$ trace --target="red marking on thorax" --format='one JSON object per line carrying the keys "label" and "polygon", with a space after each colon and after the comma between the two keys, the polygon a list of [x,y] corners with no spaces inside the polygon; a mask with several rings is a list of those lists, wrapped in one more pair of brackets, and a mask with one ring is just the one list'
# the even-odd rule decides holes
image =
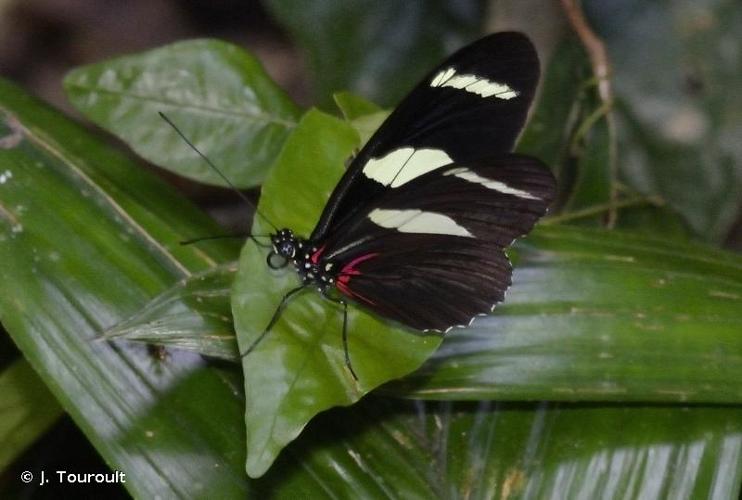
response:
{"label": "red marking on thorax", "polygon": [[317,265],[320,257],[324,250],[326,246],[326,244],[322,246],[311,255],[310,260],[312,264]]}

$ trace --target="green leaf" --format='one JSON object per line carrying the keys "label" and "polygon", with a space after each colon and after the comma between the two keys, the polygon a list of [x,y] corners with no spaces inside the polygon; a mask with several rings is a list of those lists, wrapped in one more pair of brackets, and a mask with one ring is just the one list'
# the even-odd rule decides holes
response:
{"label": "green leaf", "polygon": [[376,104],[350,92],[343,91],[333,94],[333,99],[347,121],[351,121],[357,118],[382,111],[382,109]]}
{"label": "green leaf", "polygon": [[258,484],[261,493],[275,493],[278,498],[312,498],[330,495],[337,498],[705,498],[737,499],[742,475],[742,408],[730,408],[572,405],[544,403],[524,404],[481,402],[468,404],[403,402],[370,397],[349,409],[335,410],[318,418]]}
{"label": "green leaf", "polygon": [[[342,309],[310,289],[292,300],[268,335],[251,354],[242,358],[245,377],[247,441],[247,473],[254,478],[264,473],[284,446],[297,437],[308,421],[318,413],[334,406],[351,404],[382,383],[402,376],[418,368],[440,343],[440,337],[390,327],[386,322],[363,310],[350,306],[348,312],[348,338],[351,361],[360,380],[354,381],[344,362],[344,352],[341,340]],[[300,236],[307,237],[318,219],[327,197],[343,172],[343,161],[358,143],[358,136],[348,124],[318,111],[309,111],[287,142],[277,163],[264,185],[258,210],[279,227],[290,227]],[[250,241],[243,250],[232,296],[232,308],[240,351],[244,353],[265,329],[284,295],[300,284],[296,272],[289,266],[277,272],[266,267],[266,251]],[[266,223],[257,220],[252,234],[266,234]]]}
{"label": "green leaf", "polygon": [[75,69],[66,76],[64,84],[68,97],[78,110],[94,122],[122,139],[138,154],[161,167],[201,182],[224,186],[225,182],[157,114],[161,111],[166,113],[198,149],[213,161],[230,181],[238,187],[253,187],[262,182],[267,168],[272,164],[298,116],[298,109],[272,81],[257,60],[242,49],[227,43],[214,40],[195,40],[176,43],[149,51]]}
{"label": "green leaf", "polygon": [[333,95],[336,105],[341,111],[345,119],[349,122],[359,135],[360,141],[357,149],[362,148],[389,115],[389,111],[383,110],[373,103],[361,97],[349,92],[341,92]]}
{"label": "green leaf", "polygon": [[538,228],[515,247],[514,282],[505,302],[497,307],[493,316],[477,319],[469,329],[449,332],[441,348],[420,371],[384,389],[399,395],[410,391],[413,397],[463,399],[629,401],[742,403],[742,386],[729,382],[742,379],[742,257],[703,246],[651,239],[625,233],[552,226]]}
{"label": "green leaf", "polygon": [[358,117],[349,122],[359,135],[360,141],[357,149],[361,149],[391,113],[388,111],[380,111],[375,113],[361,116]]}
{"label": "green leaf", "polygon": [[104,337],[109,340],[122,339],[153,344],[196,352],[205,356],[237,361],[239,357],[233,326],[229,297],[234,276],[237,267],[236,262],[207,269],[203,272],[186,277],[155,297],[134,315],[105,332]]}
{"label": "green leaf", "polygon": [[29,446],[52,426],[56,420],[63,415],[63,411],[56,403],[52,395],[27,362],[19,358],[0,373],[0,441],[3,445],[0,449],[0,470],[3,470]]}
{"label": "green leaf", "polygon": [[697,234],[710,241],[722,241],[739,216],[742,205],[742,141],[737,140],[742,134],[742,94],[734,91],[742,86],[742,39],[739,35],[739,27],[742,23],[742,12],[736,0],[700,0],[691,4],[680,2],[628,2],[619,6],[611,2],[592,0],[584,4],[599,35],[605,39],[611,59],[616,94],[623,105],[619,109],[623,127],[619,145],[621,174],[624,180],[637,191],[649,194],[659,193],[673,207],[680,211]]}
{"label": "green leaf", "polygon": [[139,310],[153,297],[178,280],[236,257],[234,246],[220,241],[199,247],[179,245],[179,241],[198,235],[216,233],[215,224],[161,181],[102,144],[78,126],[4,81],[0,81],[0,300],[0,318],[16,344],[56,398],[112,468],[124,471],[131,480],[124,483],[133,496],[142,498],[210,496],[217,497],[244,497],[247,487],[244,471],[244,429],[240,422],[243,402],[236,374],[206,365],[199,356],[176,355],[158,366],[144,347],[96,340],[100,333]]}
{"label": "green leaf", "polygon": [[364,95],[387,106],[396,102],[452,49],[460,46],[480,34],[484,3],[478,0],[407,0],[403,2],[380,2],[372,0],[348,0],[341,2],[330,0],[314,0],[309,6],[302,0],[267,0],[266,6],[280,24],[284,26],[306,54],[315,84],[315,95],[319,103],[330,108],[332,94],[338,89],[347,89]]}
{"label": "green leaf", "polygon": [[333,95],[335,103],[342,113],[346,120],[355,130],[361,139],[357,147],[359,151],[368,141],[389,115],[389,111],[381,109],[375,104],[361,97],[349,92],[339,92]]}

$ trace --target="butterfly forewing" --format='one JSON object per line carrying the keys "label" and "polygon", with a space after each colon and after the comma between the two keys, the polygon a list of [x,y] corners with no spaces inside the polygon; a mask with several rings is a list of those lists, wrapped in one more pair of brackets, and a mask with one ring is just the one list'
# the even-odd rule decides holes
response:
{"label": "butterfly forewing", "polygon": [[536,53],[528,38],[519,33],[506,32],[490,35],[458,51],[430,72],[399,105],[358,154],[333,192],[311,237],[315,241],[321,240],[338,226],[373,204],[377,198],[387,191],[397,189],[421,175],[451,163],[477,160],[510,151],[524,123],[539,76],[539,65]]}
{"label": "butterfly forewing", "polygon": [[536,159],[508,154],[490,159],[450,164],[422,175],[396,189],[386,190],[374,203],[343,223],[326,240],[323,252],[324,258],[339,263],[337,286],[339,291],[381,314],[421,330],[445,330],[454,325],[467,324],[474,315],[488,312],[502,299],[510,281],[510,264],[503,250],[516,238],[528,232],[539,218],[544,215],[555,194],[555,180],[548,168]]}

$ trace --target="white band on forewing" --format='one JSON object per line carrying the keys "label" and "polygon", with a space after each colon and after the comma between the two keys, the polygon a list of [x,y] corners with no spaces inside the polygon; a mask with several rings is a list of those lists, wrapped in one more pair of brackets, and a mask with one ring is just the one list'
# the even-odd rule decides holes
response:
{"label": "white band on forewing", "polygon": [[458,178],[484,186],[485,188],[494,190],[505,194],[509,194],[524,199],[540,200],[541,199],[526,191],[511,187],[500,181],[490,179],[480,176],[466,167],[458,167],[447,171],[442,175],[453,175]]}
{"label": "white band on forewing", "polygon": [[428,172],[454,162],[443,150],[426,148],[416,149],[412,147],[403,147],[394,150],[379,158],[371,158],[362,169],[364,175],[386,186],[396,188]]}
{"label": "white band on forewing", "polygon": [[468,230],[449,217],[441,214],[414,209],[375,209],[369,213],[368,218],[374,223],[381,227],[389,229],[395,229],[400,232],[407,233],[438,234],[443,234],[456,236],[475,237]]}
{"label": "white band on forewing", "polygon": [[450,87],[464,90],[481,96],[485,98],[494,96],[499,99],[509,100],[518,96],[518,92],[505,83],[496,82],[471,74],[457,74],[455,68],[449,68],[442,70],[431,80],[430,87]]}

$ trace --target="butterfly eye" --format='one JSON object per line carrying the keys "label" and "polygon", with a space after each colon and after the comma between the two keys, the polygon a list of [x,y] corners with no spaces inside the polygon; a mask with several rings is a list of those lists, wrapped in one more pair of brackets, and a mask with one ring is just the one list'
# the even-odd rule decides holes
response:
{"label": "butterfly eye", "polygon": [[284,241],[279,244],[277,249],[279,254],[287,258],[293,257],[295,253],[295,246],[293,241]]}
{"label": "butterfly eye", "polygon": [[280,253],[274,252],[276,251],[271,251],[268,255],[266,261],[268,266],[272,269],[280,269],[284,267],[288,264],[288,258],[284,255]]}

